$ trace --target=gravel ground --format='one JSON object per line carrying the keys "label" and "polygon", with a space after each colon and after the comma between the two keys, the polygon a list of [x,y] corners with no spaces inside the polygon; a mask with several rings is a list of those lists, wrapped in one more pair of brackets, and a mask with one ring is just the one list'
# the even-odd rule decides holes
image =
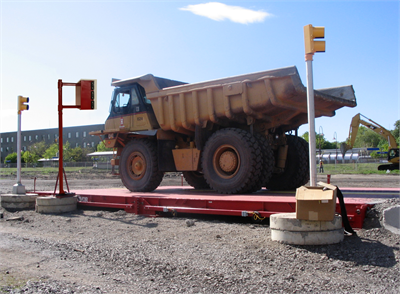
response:
{"label": "gravel ground", "polygon": [[[184,216],[173,218],[148,218],[119,211],[95,210],[79,210],[59,215],[43,215],[31,211],[13,212],[3,211],[3,217],[0,221],[0,293],[213,293],[400,293],[400,237],[381,227],[380,221],[385,208],[400,204],[400,199],[389,199],[371,209],[363,229],[357,231],[356,235],[345,237],[344,241],[338,244],[323,246],[293,246],[271,241],[268,223],[254,224],[243,218],[226,217]],[[355,177],[348,181],[349,176],[343,178],[343,185],[333,182],[341,187],[352,187],[346,183],[367,187],[375,180],[383,186],[397,187],[398,175],[390,178],[386,175],[379,177]],[[107,187],[121,185],[113,178],[100,181],[84,180],[76,176],[69,180],[70,186],[76,189],[92,187]],[[179,176],[164,179],[164,184],[180,184]],[[7,193],[10,188],[3,186],[13,179],[2,179],[0,193]],[[46,188],[45,179],[39,179],[36,185]],[[23,183],[28,187],[30,179],[24,179]]]}

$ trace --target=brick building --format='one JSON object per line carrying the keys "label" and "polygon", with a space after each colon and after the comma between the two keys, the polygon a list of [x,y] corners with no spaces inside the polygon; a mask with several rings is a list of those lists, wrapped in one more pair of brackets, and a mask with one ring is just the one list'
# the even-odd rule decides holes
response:
{"label": "brick building", "polygon": [[[99,137],[89,135],[89,132],[104,129],[104,124],[95,124],[97,125],[92,125],[69,127],[63,127],[63,143],[69,142],[71,148],[79,147],[84,148],[90,147],[95,148],[101,141]],[[55,143],[59,133],[58,128],[52,128],[50,129],[43,129],[37,130],[21,131],[21,145],[22,151],[28,150],[28,147],[38,142],[44,141],[48,146]],[[17,132],[6,132],[4,133],[0,133],[0,153],[1,163],[4,163],[5,157],[10,154],[17,151]]]}

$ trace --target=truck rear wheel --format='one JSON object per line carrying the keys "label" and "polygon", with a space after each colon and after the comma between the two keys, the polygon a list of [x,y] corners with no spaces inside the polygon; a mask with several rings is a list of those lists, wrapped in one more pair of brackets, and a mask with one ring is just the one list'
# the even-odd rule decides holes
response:
{"label": "truck rear wheel", "polygon": [[257,140],[260,147],[263,161],[261,172],[258,182],[255,185],[254,191],[256,191],[265,186],[270,180],[273,174],[273,170],[275,165],[275,160],[273,151],[267,140],[263,135],[257,133],[254,135]]}
{"label": "truck rear wheel", "polygon": [[162,181],[163,173],[158,170],[158,162],[156,149],[156,145],[148,139],[134,139],[127,144],[122,151],[120,162],[120,175],[123,183],[126,188],[133,192],[150,192],[156,189]]}
{"label": "truck rear wheel", "polygon": [[182,172],[185,179],[188,184],[196,189],[210,189],[210,187],[204,177],[204,174],[197,171],[184,171]]}
{"label": "truck rear wheel", "polygon": [[202,165],[205,179],[211,188],[220,193],[226,194],[245,193],[254,191],[254,184],[258,181],[262,167],[262,160],[261,151],[257,141],[250,133],[240,129],[232,128],[226,128],[218,131],[212,135],[206,143],[202,157]]}
{"label": "truck rear wheel", "polygon": [[279,174],[274,174],[266,185],[267,188],[273,190],[292,190],[306,184],[309,180],[309,166],[308,143],[303,139],[297,136],[287,135],[288,150],[285,168],[283,173]]}

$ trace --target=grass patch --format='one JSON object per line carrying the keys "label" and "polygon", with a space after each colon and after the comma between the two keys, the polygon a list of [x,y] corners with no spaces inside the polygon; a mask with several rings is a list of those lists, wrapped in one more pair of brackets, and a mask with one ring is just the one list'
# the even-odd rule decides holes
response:
{"label": "grass patch", "polygon": [[[58,167],[35,167],[37,168],[30,167],[26,168],[22,167],[21,169],[21,173],[25,175],[29,175],[34,176],[38,174],[38,173],[42,175],[48,175],[57,174],[59,170],[58,171]],[[95,170],[91,167],[65,167],[65,172],[68,173],[80,172],[83,173],[94,173],[94,172],[98,173],[99,171],[100,170]],[[16,175],[17,171],[17,168],[0,168],[0,177],[3,176],[7,176]],[[105,169],[104,172],[108,172]]]}
{"label": "grass patch", "polygon": [[[337,164],[324,164],[324,173],[333,175],[338,174],[386,174],[386,171],[378,171],[378,167],[381,163],[349,163],[341,164],[343,163]],[[53,175],[58,173],[58,167],[37,167],[35,168],[31,167],[27,168],[21,167],[21,173],[26,176],[30,176],[34,177],[38,174],[45,175]],[[110,173],[110,170],[93,169],[92,167],[65,167],[65,173],[73,173],[77,172],[82,173],[94,173],[98,174],[105,173]],[[0,177],[4,177],[16,175],[17,171],[17,168],[0,168]],[[400,174],[398,170],[394,171],[390,171],[390,174]],[[319,171],[319,167],[317,164],[317,171]]]}
{"label": "grass patch", "polygon": [[[338,174],[385,174],[388,172],[384,171],[380,171],[379,172],[378,167],[381,163],[347,163],[343,164],[324,164],[324,173],[327,174],[333,174],[331,175]],[[399,170],[394,170],[396,171],[390,171],[390,174],[399,174]],[[319,167],[317,167],[317,171],[319,171]]]}
{"label": "grass patch", "polygon": [[15,277],[14,275],[6,273],[1,273],[0,276],[0,293],[9,293],[14,290],[20,289],[25,286],[28,280],[29,279],[24,279],[19,277]]}

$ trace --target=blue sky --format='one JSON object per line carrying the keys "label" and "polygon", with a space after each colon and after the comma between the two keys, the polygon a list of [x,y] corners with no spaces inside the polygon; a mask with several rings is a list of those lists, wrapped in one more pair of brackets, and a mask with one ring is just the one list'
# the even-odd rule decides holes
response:
{"label": "blue sky", "polygon": [[[315,127],[317,133],[323,133],[328,141],[333,141],[335,131],[340,142],[346,139],[351,119],[356,113],[361,113],[391,130],[395,121],[400,118],[399,89],[399,1],[219,1],[217,5],[202,7],[209,1],[1,1],[1,71],[0,132],[17,131],[17,95],[30,96],[30,109],[22,113],[22,130],[28,130],[58,127],[57,94],[57,82],[59,78],[66,82],[77,82],[81,79],[98,79],[97,111],[63,110],[63,126],[72,126],[103,123],[107,117],[112,90],[110,83],[112,78],[127,78],[150,73],[159,76],[191,83],[295,65],[298,69],[304,85],[306,84],[303,32],[303,25],[325,26],[326,52],[314,54],[314,89],[348,85],[354,86],[358,104],[357,108],[343,108],[338,110],[334,118],[316,118]],[[64,87],[63,105],[75,104],[74,87]],[[309,130],[306,124],[299,129],[300,135]]]}

